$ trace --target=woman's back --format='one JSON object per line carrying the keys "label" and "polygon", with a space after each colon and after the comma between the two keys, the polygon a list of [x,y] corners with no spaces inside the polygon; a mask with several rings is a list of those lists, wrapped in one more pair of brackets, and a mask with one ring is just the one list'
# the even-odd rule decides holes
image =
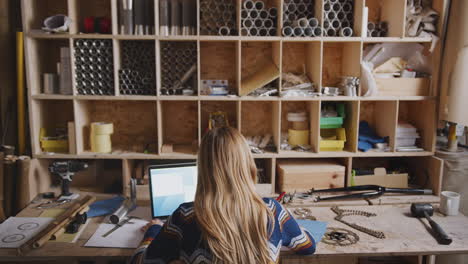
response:
{"label": "woman's back", "polygon": [[[184,263],[212,263],[213,256],[203,237],[195,216],[194,207],[193,203],[186,203],[181,205],[167,221],[164,227],[154,226],[147,232],[146,245],[140,248],[138,252],[145,251],[144,262],[155,263],[168,263],[178,260]],[[309,255],[315,253],[315,242],[308,232],[302,230],[297,223],[283,207],[279,203],[272,199],[264,198],[264,201],[269,209],[274,215],[274,228],[268,241],[270,263],[277,263],[279,259],[279,254],[282,246],[285,246],[299,254]],[[154,240],[150,235],[157,234]]]}

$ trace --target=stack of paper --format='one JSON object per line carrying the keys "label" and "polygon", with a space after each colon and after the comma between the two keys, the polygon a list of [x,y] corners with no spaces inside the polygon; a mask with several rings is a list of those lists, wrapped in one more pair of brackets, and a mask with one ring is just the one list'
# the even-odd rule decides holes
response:
{"label": "stack of paper", "polygon": [[416,142],[419,137],[420,139],[420,136],[418,132],[417,133],[417,128],[412,125],[408,123],[403,122],[399,122],[397,127],[396,138],[396,147],[397,151],[423,151],[423,149],[416,146]]}

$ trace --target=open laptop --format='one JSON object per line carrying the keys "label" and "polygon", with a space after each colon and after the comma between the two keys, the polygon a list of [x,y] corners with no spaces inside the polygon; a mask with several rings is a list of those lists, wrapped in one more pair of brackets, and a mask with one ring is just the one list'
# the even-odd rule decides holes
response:
{"label": "open laptop", "polygon": [[195,162],[191,162],[189,163],[182,163],[163,165],[154,165],[149,167],[149,183],[152,212],[153,218],[164,218],[170,215],[178,208],[180,204],[193,201],[195,196],[197,181],[197,167]]}

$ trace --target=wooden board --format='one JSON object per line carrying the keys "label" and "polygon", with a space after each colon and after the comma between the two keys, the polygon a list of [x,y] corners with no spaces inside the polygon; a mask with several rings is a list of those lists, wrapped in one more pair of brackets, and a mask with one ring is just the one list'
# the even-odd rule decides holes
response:
{"label": "wooden board", "polygon": [[378,89],[378,96],[430,96],[430,79],[424,78],[376,78],[376,81]]}
{"label": "wooden board", "polygon": [[334,86],[338,85],[341,76],[349,76],[360,77],[360,63],[362,50],[360,42],[348,42],[344,43],[336,42],[330,42],[328,43],[324,43],[323,50],[322,79],[322,86]]}
{"label": "wooden board", "polygon": [[162,106],[163,136],[162,140],[165,145],[165,143],[172,144],[182,144],[191,145],[194,140],[198,140],[198,106],[197,102],[185,101],[172,101],[170,102],[160,102]]}
{"label": "wooden board", "polygon": [[274,113],[273,108],[274,102],[265,101],[251,102],[247,101],[241,103],[241,131],[244,136],[253,136],[260,135],[273,134],[274,130],[273,123],[268,121],[274,119]]}
{"label": "wooden board", "polygon": [[238,77],[237,64],[235,63],[237,55],[237,42],[234,41],[230,42],[200,42],[200,80],[228,80],[229,84],[229,88],[233,93],[237,93],[238,86],[237,81]]}
{"label": "wooden board", "polygon": [[[466,252],[468,249],[468,221],[467,217],[460,215],[452,217],[445,217],[436,212],[433,218],[453,239],[453,243],[449,246],[443,245],[439,245],[426,228],[428,226],[427,222],[410,216],[410,205],[404,205],[398,206],[365,206],[339,207],[345,209],[362,210],[376,213],[378,216],[369,218],[356,216],[345,218],[348,220],[370,228],[383,231],[386,235],[386,239],[378,239],[350,228],[343,224],[332,219],[337,215],[327,207],[319,208],[315,207],[311,209],[313,215],[317,217],[317,220],[329,222],[328,227],[338,227],[347,229],[353,231],[360,237],[360,241],[356,244],[345,247],[337,247],[322,243],[318,244],[316,254],[322,256],[344,256],[356,254],[371,256],[400,255],[411,255],[440,254],[446,254]],[[288,259],[305,258],[289,254],[284,251],[284,258]]]}

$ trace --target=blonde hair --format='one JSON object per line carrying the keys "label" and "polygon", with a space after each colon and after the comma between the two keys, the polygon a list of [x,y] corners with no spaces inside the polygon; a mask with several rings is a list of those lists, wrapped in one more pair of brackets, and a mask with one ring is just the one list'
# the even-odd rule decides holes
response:
{"label": "blonde hair", "polygon": [[194,205],[196,218],[202,232],[203,237],[212,253],[214,263],[270,263],[275,260],[270,259],[268,240],[272,231],[270,227],[274,224],[273,215],[259,195],[255,191],[255,183],[257,171],[253,157],[245,140],[241,134],[233,128],[224,127],[211,130],[203,137],[198,156],[198,181]]}

